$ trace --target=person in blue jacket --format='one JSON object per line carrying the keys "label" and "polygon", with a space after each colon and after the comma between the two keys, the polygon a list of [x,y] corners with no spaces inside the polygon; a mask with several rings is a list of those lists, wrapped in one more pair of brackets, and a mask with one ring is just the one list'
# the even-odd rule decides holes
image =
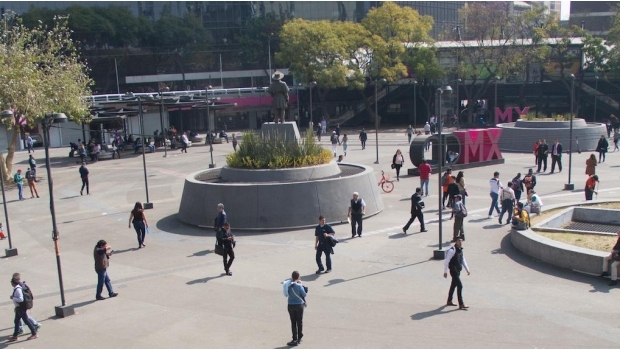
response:
{"label": "person in blue jacket", "polygon": [[291,342],[287,343],[288,346],[297,346],[302,341],[303,335],[302,329],[303,327],[303,314],[306,304],[305,297],[308,291],[308,288],[302,285],[301,279],[298,271],[293,271],[290,279],[284,282],[283,289],[284,294],[288,299],[288,312],[291,320],[292,338],[293,338]]}

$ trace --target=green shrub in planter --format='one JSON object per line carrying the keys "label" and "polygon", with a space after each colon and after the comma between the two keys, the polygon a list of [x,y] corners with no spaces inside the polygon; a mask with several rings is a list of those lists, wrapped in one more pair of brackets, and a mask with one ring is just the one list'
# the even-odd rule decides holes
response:
{"label": "green shrub in planter", "polygon": [[272,135],[269,137],[262,138],[250,131],[244,134],[242,141],[239,145],[237,152],[230,153],[227,157],[227,165],[233,168],[256,169],[272,169],[295,168],[326,164],[330,162],[333,158],[333,154],[315,142],[312,133],[306,133],[305,137],[301,142],[285,140],[282,136],[276,135]]}

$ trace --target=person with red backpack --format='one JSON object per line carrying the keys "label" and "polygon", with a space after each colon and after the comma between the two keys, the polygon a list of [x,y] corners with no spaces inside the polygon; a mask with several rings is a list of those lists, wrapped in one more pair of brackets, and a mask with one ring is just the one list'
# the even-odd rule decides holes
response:
{"label": "person with red backpack", "polygon": [[30,305],[26,298],[25,293],[19,278],[14,277],[10,280],[13,287],[13,292],[10,297],[13,302],[15,307],[14,330],[13,335],[7,339],[10,341],[17,341],[19,335],[20,321],[23,321],[27,325],[31,332],[31,336],[26,339],[29,340],[35,339],[38,337],[36,328],[29,319],[27,314],[28,306],[32,307],[32,298],[30,298]]}

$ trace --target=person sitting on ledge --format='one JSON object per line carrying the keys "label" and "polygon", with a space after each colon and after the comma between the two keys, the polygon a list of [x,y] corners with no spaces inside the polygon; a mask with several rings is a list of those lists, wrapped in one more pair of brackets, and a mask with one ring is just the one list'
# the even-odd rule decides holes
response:
{"label": "person sitting on ledge", "polygon": [[616,243],[612,249],[611,254],[603,259],[603,264],[601,276],[602,277],[610,276],[608,270],[610,261],[614,261],[611,265],[611,279],[610,286],[614,286],[617,285],[618,271],[618,265],[620,265],[620,229],[617,233],[618,238]]}
{"label": "person sitting on ledge", "polygon": [[524,208],[523,202],[518,202],[513,214],[512,221],[512,227],[518,230],[524,230],[530,227],[530,218],[528,212]]}

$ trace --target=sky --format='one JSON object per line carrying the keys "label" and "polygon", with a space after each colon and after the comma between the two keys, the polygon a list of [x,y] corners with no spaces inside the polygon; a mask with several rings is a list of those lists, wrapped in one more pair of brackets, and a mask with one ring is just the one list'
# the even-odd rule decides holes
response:
{"label": "sky", "polygon": [[570,1],[564,0],[562,0],[561,3],[561,20],[567,20],[569,19],[570,9]]}

